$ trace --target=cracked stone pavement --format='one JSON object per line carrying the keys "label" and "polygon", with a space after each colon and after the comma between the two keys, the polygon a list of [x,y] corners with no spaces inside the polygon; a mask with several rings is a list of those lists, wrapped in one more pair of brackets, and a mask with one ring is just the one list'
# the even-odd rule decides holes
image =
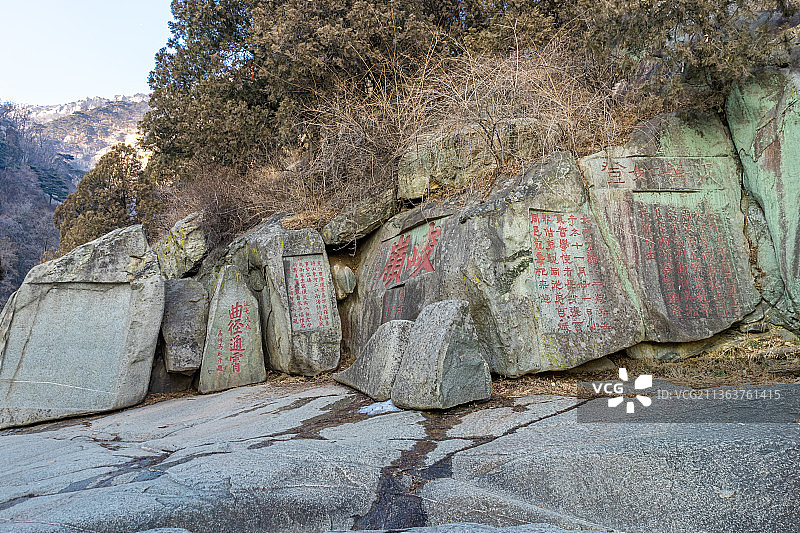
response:
{"label": "cracked stone pavement", "polygon": [[561,533],[567,531],[696,532],[734,531],[783,532],[800,531],[800,424],[578,424],[574,407],[587,400],[541,395],[459,408],[444,413],[396,412],[365,414],[358,411],[371,400],[339,385],[314,383],[283,385],[273,383],[240,388],[216,394],[180,398],[101,416],[86,417],[0,432],[0,531],[25,532],[132,532],[169,528],[193,532],[290,532],[365,531]]}

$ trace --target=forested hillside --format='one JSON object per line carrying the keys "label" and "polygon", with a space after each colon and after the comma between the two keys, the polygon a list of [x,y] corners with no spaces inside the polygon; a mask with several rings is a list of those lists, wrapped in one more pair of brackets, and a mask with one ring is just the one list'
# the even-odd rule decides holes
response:
{"label": "forested hillside", "polygon": [[4,305],[9,296],[19,285],[29,269],[40,261],[44,253],[58,248],[59,236],[53,222],[53,214],[56,207],[70,193],[75,190],[73,182],[79,180],[83,172],[72,168],[70,156],[54,152],[42,136],[38,128],[19,107],[4,103],[0,108],[0,265],[4,274],[0,283],[0,306]]}
{"label": "forested hillside", "polygon": [[[106,100],[90,107],[84,106],[68,114],[57,117],[42,123],[42,135],[54,151],[74,156],[73,166],[86,172],[94,167],[101,156],[113,146],[119,143],[134,144],[139,134],[138,124],[148,109],[147,98],[144,94],[117,100]],[[44,111],[39,111],[39,116],[47,117]]]}

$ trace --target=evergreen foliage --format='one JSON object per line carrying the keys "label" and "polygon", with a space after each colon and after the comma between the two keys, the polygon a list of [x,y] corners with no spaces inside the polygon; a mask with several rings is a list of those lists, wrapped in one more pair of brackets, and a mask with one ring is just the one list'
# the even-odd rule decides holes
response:
{"label": "evergreen foliage", "polygon": [[[702,86],[705,96],[717,97],[754,68],[779,60],[785,32],[763,23],[763,13],[755,12],[750,1],[676,0],[672,2],[619,0],[392,0],[173,0],[172,37],[156,57],[156,66],[150,76],[151,108],[143,121],[144,145],[153,149],[160,166],[186,177],[200,164],[244,169],[269,157],[297,149],[308,150],[316,145],[320,117],[308,111],[336,98],[345,87],[354,97],[367,97],[376,87],[402,89],[400,81],[441,59],[466,54],[502,54],[521,49],[534,53],[554,36],[571,41],[576,55],[611,66],[609,78],[595,81],[599,85],[655,94],[661,99],[686,100],[686,88]],[[761,9],[778,7],[764,4]]]}
{"label": "evergreen foliage", "polygon": [[115,229],[141,223],[152,233],[159,206],[157,190],[151,178],[145,175],[134,148],[124,144],[118,144],[110,151],[101,157],[96,167],[87,173],[80,182],[76,192],[70,195],[66,199],[55,211],[54,219],[61,236],[61,252],[67,252],[82,244],[97,238]]}

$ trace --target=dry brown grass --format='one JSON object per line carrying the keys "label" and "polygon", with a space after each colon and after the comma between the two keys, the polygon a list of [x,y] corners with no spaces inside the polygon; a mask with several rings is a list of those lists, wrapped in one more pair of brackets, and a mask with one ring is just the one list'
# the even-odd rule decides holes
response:
{"label": "dry brown grass", "polygon": [[[610,357],[618,367],[625,367],[632,376],[651,374],[657,380],[667,380],[675,385],[691,387],[696,389],[729,386],[800,383],[800,344],[793,340],[787,340],[781,335],[770,333],[762,335],[744,335],[739,342],[726,343],[711,351],[682,361],[668,362],[641,361],[628,358],[622,352]],[[589,381],[618,380],[617,371],[603,372],[575,374],[567,372],[548,372],[520,377],[515,379],[498,377],[493,378],[492,395],[500,399],[513,399],[535,394],[550,394],[577,397],[579,383]],[[586,395],[587,391],[581,391],[581,395]]]}
{"label": "dry brown grass", "polygon": [[[167,206],[163,230],[187,213],[202,209],[209,213],[206,223],[223,240],[281,212],[291,216],[284,222],[292,227],[320,227],[336,214],[397,184],[397,162],[408,149],[434,137],[446,136],[472,127],[484,149],[495,161],[494,169],[462,185],[458,190],[440,190],[438,195],[450,199],[467,198],[471,201],[485,196],[499,175],[515,175],[526,165],[556,150],[569,150],[580,156],[617,141],[643,116],[636,106],[621,106],[615,103],[612,89],[601,81],[610,78],[602,65],[597,65],[575,51],[567,38],[558,39],[541,48],[531,48],[503,57],[464,54],[456,58],[434,59],[432,53],[423,69],[408,73],[390,60],[380,67],[382,74],[365,88],[363,80],[343,84],[337,96],[323,100],[307,111],[307,129],[316,133],[314,142],[296,154],[283,154],[281,160],[249,170],[245,175],[222,168],[193,168],[194,180],[166,190]],[[503,135],[510,121],[525,120],[524,142]]]}

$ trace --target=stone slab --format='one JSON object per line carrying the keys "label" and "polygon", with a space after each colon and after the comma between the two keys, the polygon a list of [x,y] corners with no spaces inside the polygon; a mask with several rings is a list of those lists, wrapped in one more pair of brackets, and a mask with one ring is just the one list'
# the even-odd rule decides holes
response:
{"label": "stone slab", "polygon": [[469,313],[469,303],[461,300],[444,300],[425,307],[411,328],[407,346],[391,391],[391,400],[396,406],[411,409],[446,409],[469,402],[487,400],[491,391],[491,381],[489,368],[483,348],[479,344],[473,323]]}
{"label": "stone slab", "polygon": [[405,320],[392,320],[384,323],[378,328],[352,365],[345,370],[334,375],[336,381],[354,388],[362,392],[378,402],[383,402],[390,399],[394,382],[409,343],[409,339],[414,322]]}
{"label": "stone slab", "polygon": [[61,258],[36,266],[28,273],[22,286],[9,300],[0,318],[0,427],[20,425],[131,406],[141,401],[146,394],[164,305],[164,286],[155,254],[150,250],[141,225],[117,230],[77,248]]}
{"label": "stone slab", "polygon": [[221,270],[209,311],[206,339],[198,387],[198,392],[203,393],[213,392],[263,381],[267,378],[262,348],[259,312],[256,297],[249,289],[242,273],[234,265],[227,265]]}
{"label": "stone slab", "polygon": [[199,282],[189,279],[167,280],[165,284],[165,307],[161,330],[165,342],[164,353],[165,368],[169,372],[192,372],[200,368],[202,362],[209,308],[208,293]]}

